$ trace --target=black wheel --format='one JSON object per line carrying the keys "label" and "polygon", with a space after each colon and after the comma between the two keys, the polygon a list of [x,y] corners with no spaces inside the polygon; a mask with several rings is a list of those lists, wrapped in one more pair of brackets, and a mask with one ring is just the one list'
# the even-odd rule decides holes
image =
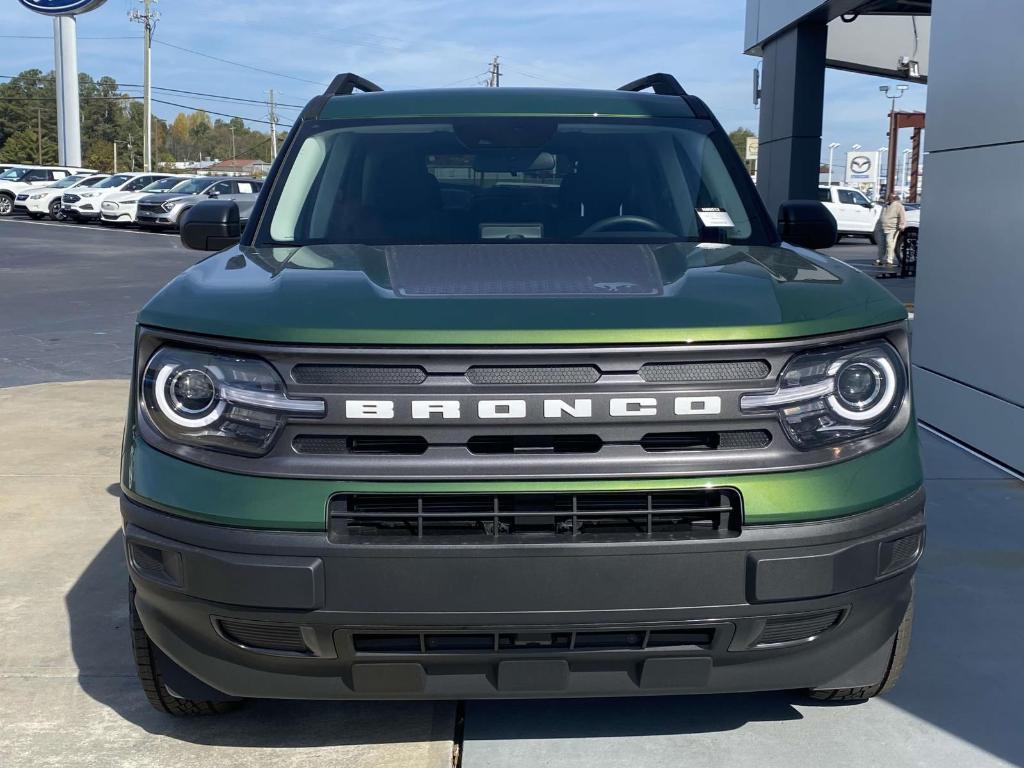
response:
{"label": "black wheel", "polygon": [[897,256],[899,260],[901,277],[912,277],[916,275],[916,270],[918,254],[918,229],[907,229],[901,235],[897,247]]}
{"label": "black wheel", "polygon": [[28,212],[29,217],[34,220],[39,220],[43,218],[44,214],[37,212]]}
{"label": "black wheel", "polygon": [[813,689],[808,692],[812,699],[825,701],[863,701],[884,693],[893,688],[900,676],[908,655],[911,637],[914,608],[914,601],[912,597],[898,628],[886,672],[877,684],[856,688],[828,689]]}
{"label": "black wheel", "polygon": [[58,198],[51,202],[49,206],[49,217],[55,221],[63,221],[67,220],[67,215],[62,206],[61,200]]}
{"label": "black wheel", "polygon": [[12,214],[13,210],[14,198],[6,193],[0,193],[0,216],[8,216]]}
{"label": "black wheel", "polygon": [[217,701],[183,698],[172,693],[166,684],[164,677],[165,665],[174,665],[179,676],[188,674],[156,648],[146,633],[135,607],[135,587],[130,582],[129,591],[129,606],[132,649],[137,672],[144,692],[151,705],[160,712],[178,717],[190,717],[223,714],[236,708],[240,702],[236,700]]}

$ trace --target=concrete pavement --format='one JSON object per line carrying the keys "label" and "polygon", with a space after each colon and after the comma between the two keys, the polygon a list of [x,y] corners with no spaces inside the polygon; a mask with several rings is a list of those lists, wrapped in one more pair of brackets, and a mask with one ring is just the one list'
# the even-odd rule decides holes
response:
{"label": "concrete pavement", "polygon": [[249,766],[369,766],[393,768],[445,768],[451,764],[455,706],[449,703],[345,703],[255,702],[223,718],[178,720],[158,714],[142,696],[131,661],[127,628],[127,577],[123,561],[117,502],[118,458],[127,392],[126,380],[52,384],[0,389],[0,531],[0,749],[0,766],[7,768],[71,767],[138,768],[173,766],[231,768]]}

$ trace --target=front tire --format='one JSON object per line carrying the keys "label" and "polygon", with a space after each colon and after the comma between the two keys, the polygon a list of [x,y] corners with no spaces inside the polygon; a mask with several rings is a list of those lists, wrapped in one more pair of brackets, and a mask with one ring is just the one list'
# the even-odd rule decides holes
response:
{"label": "front tire", "polygon": [[51,220],[61,222],[67,220],[67,215],[63,209],[61,201],[58,199],[50,203],[49,208],[49,216]]}
{"label": "front tire", "polygon": [[129,583],[129,605],[131,640],[134,661],[141,685],[148,701],[157,711],[177,717],[191,717],[221,714],[231,711],[238,707],[239,701],[213,701],[183,698],[174,695],[167,686],[161,673],[161,664],[175,664],[161,653],[158,657],[157,649],[150,639],[142,624],[135,606],[135,584]]}
{"label": "front tire", "polygon": [[0,193],[0,217],[10,216],[13,212],[14,206],[14,199],[9,195],[4,193]]}
{"label": "front tire", "polygon": [[912,596],[897,630],[889,663],[881,680],[873,685],[855,688],[827,689],[813,689],[808,692],[811,698],[822,701],[864,701],[884,693],[892,689],[900,677],[908,655],[912,631],[914,608],[914,600]]}

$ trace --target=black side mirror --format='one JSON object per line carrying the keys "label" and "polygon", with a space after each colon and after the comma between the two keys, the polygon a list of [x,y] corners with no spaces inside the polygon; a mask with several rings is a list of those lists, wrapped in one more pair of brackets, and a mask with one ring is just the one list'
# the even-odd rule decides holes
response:
{"label": "black side mirror", "polygon": [[782,240],[791,244],[811,249],[822,249],[834,246],[838,240],[837,222],[833,216],[821,202],[806,200],[790,200],[780,206],[778,218],[778,230]]}
{"label": "black side mirror", "polygon": [[184,213],[180,226],[180,237],[183,244],[190,249],[208,251],[219,251],[238,243],[242,232],[238,204],[232,201],[208,200],[200,202]]}

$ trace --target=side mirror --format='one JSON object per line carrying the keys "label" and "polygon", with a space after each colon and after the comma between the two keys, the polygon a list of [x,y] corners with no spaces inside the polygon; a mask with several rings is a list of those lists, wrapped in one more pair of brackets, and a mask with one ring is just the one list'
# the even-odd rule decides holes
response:
{"label": "side mirror", "polygon": [[238,204],[232,201],[208,200],[199,202],[184,214],[180,226],[180,237],[183,244],[188,248],[205,251],[219,251],[238,243],[242,232]]}
{"label": "side mirror", "polygon": [[819,201],[801,200],[792,200],[784,203],[779,207],[778,222],[778,230],[782,240],[791,244],[815,250],[833,247],[838,241],[837,222],[827,208]]}
{"label": "side mirror", "polygon": [[207,193],[207,197],[214,199],[218,198],[220,196],[220,192],[217,190],[211,190],[211,191]]}

